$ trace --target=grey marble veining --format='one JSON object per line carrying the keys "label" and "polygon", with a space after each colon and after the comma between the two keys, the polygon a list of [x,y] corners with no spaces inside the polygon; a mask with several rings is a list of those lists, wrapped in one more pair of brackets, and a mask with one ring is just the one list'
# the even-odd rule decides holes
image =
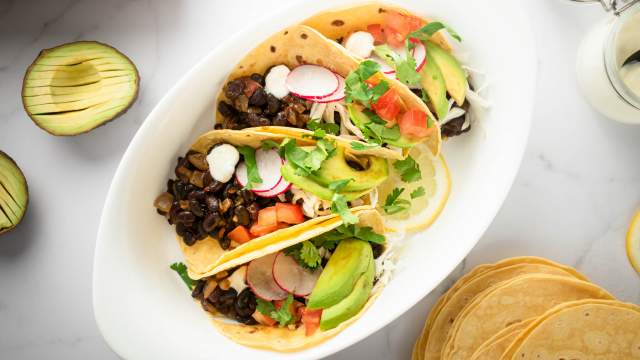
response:
{"label": "grey marble veining", "polygon": [[[156,103],[180,77],[222,40],[252,20],[292,1],[252,1],[70,0],[0,0],[0,148],[17,159],[29,179],[31,202],[28,216],[16,231],[0,239],[0,359],[116,359],[96,329],[91,306],[91,276],[95,236],[102,205],[115,168],[133,134]],[[331,357],[335,359],[406,359],[430,307],[452,282],[478,264],[516,255],[539,255],[572,265],[623,300],[640,303],[640,279],[627,262],[624,247],[624,237],[631,214],[640,206],[640,128],[610,122],[592,111],[578,93],[574,69],[577,46],[582,34],[604,13],[596,6],[580,6],[564,0],[541,0],[524,2],[534,27],[538,50],[539,78],[532,129],[522,168],[502,209],[478,245],[445,281],[404,315],[365,340]],[[19,94],[24,71],[41,49],[80,39],[92,39],[112,44],[131,57],[141,72],[142,84],[139,99],[123,118],[80,137],[58,138],[45,134],[30,121],[22,109]]]}

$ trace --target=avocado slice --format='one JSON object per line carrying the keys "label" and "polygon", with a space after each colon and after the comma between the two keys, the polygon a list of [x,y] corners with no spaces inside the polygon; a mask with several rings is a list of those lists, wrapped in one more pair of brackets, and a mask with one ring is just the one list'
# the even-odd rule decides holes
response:
{"label": "avocado slice", "polygon": [[460,107],[464,103],[466,92],[468,85],[466,74],[457,59],[452,55],[435,44],[427,40],[425,44],[427,52],[431,56],[443,75],[447,91]]}
{"label": "avocado slice", "polygon": [[75,135],[89,131],[114,119],[125,112],[135,102],[139,89],[139,74],[134,64],[123,54],[111,46],[93,41],[80,41],[42,50],[38,56],[27,70],[23,81],[22,98],[24,108],[35,124],[53,135]]}
{"label": "avocado slice", "polygon": [[340,324],[358,314],[366,303],[370,296],[373,286],[375,271],[375,267],[373,257],[371,257],[366,271],[359,278],[356,282],[352,291],[349,295],[337,304],[323,310],[320,322],[320,330],[325,331],[336,327]]}
{"label": "avocado slice", "polygon": [[[369,117],[356,106],[352,104],[348,104],[347,106],[350,117],[358,128],[362,129],[366,123],[373,121]],[[386,142],[390,145],[395,146],[402,148],[410,148],[417,144],[418,142],[410,140],[410,139],[401,135],[399,139],[393,140],[389,140]]]}
{"label": "avocado slice", "polygon": [[366,164],[367,168],[363,170],[356,169],[349,164],[345,155],[345,148],[338,146],[335,155],[325,160],[317,171],[309,176],[313,180],[322,185],[327,186],[332,182],[344,179],[354,179],[344,187],[345,192],[356,191],[369,190],[375,187],[384,181],[388,175],[388,165],[386,159],[375,156],[360,156]]}
{"label": "avocado slice", "polygon": [[19,224],[23,217],[26,211],[28,203],[28,190],[26,180],[22,172],[16,163],[5,153],[0,150],[0,234],[7,232]]}
{"label": "avocado slice", "polygon": [[[296,174],[296,170],[289,163],[285,163],[281,168],[281,174],[285,180],[315,195],[321,199],[331,201],[335,192],[322,184],[316,182],[310,177],[301,176]],[[359,191],[350,191],[340,192],[340,194],[344,195],[347,201],[351,201],[361,197],[370,191],[372,189],[367,189]]]}
{"label": "avocado slice", "polygon": [[435,111],[436,115],[440,120],[445,118],[448,112],[449,106],[446,94],[446,89],[445,80],[443,75],[430,52],[426,52],[426,61],[421,71],[421,84],[429,99]]}
{"label": "avocado slice", "polygon": [[323,270],[309,298],[307,306],[311,309],[326,309],[339,303],[353,292],[356,283],[360,278],[368,269],[373,258],[373,254],[371,246],[367,241],[352,239],[345,239],[340,242],[331,256],[326,266]]}

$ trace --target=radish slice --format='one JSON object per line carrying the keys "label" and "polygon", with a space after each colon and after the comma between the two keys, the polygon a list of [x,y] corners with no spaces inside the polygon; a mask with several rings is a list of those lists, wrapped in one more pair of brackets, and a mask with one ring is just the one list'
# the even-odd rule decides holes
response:
{"label": "radish slice", "polygon": [[273,266],[273,277],[278,286],[284,290],[297,296],[305,296],[311,293],[322,271],[322,267],[319,267],[312,271],[308,269],[303,268],[295,259],[280,252],[276,257]]}
{"label": "radish slice", "polygon": [[[254,184],[252,191],[256,193],[269,191],[275,188],[281,180],[280,169],[284,161],[280,157],[276,149],[272,149],[268,150],[258,149],[255,153],[256,162],[259,174],[263,181],[262,183]],[[248,182],[248,177],[246,164],[243,162],[236,167],[236,177],[239,183],[244,187]]]}
{"label": "radish slice", "polygon": [[281,178],[281,180],[274,189],[271,190],[266,192],[258,192],[254,193],[258,196],[263,197],[274,197],[286,192],[290,189],[292,184],[283,178]]}
{"label": "radish slice", "polygon": [[288,293],[279,287],[273,278],[272,271],[273,265],[277,254],[270,254],[251,261],[248,265],[246,277],[248,285],[251,288],[255,295],[264,300],[271,301],[285,299],[288,295]]}
{"label": "radish slice", "polygon": [[318,99],[332,95],[338,89],[339,81],[336,75],[331,71],[323,67],[316,65],[301,65],[292,70],[287,77],[286,84],[290,92],[299,97],[307,99]]}
{"label": "radish slice", "polygon": [[414,47],[412,51],[412,55],[415,60],[416,64],[416,71],[419,72],[425,64],[426,62],[426,49],[422,42],[417,42],[415,47]]}
{"label": "radish slice", "polygon": [[337,101],[339,101],[345,98],[345,81],[343,77],[336,74],[337,78],[338,76],[339,84],[338,89],[332,95],[316,100],[312,100],[310,101],[321,103],[327,103]]}

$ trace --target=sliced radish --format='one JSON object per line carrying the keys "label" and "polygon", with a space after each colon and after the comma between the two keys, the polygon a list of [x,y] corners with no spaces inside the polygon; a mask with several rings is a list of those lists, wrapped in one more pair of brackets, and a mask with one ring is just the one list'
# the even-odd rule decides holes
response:
{"label": "sliced radish", "polygon": [[278,286],[273,277],[272,271],[274,262],[276,258],[277,254],[270,254],[251,261],[248,265],[246,277],[247,283],[254,293],[255,295],[264,300],[271,301],[285,299],[289,294]]}
{"label": "sliced radish", "polygon": [[281,178],[281,180],[275,188],[269,191],[265,192],[258,192],[254,193],[258,196],[263,197],[274,197],[286,192],[290,189],[292,184],[283,178]]}
{"label": "sliced radish", "polygon": [[305,296],[311,293],[322,271],[320,266],[313,271],[303,268],[295,259],[280,252],[277,255],[273,264],[273,277],[277,285],[282,289],[297,296]]}
{"label": "sliced radish", "polygon": [[345,81],[343,77],[338,75],[335,75],[338,77],[339,83],[338,89],[332,95],[316,100],[310,100],[312,101],[320,103],[327,103],[337,101],[339,101],[345,98]]}
{"label": "sliced radish", "polygon": [[301,65],[292,70],[287,77],[286,84],[290,92],[299,97],[310,99],[317,99],[329,96],[338,90],[339,82],[338,77],[331,71],[321,66],[315,65]]}
{"label": "sliced radish", "polygon": [[426,62],[426,49],[422,42],[417,42],[412,50],[412,55],[415,60],[416,64],[416,71],[419,72],[425,64]]}
{"label": "sliced radish", "polygon": [[[258,149],[255,153],[256,162],[259,174],[262,179],[262,183],[254,184],[252,191],[256,193],[269,191],[275,188],[281,180],[280,169],[284,161],[275,149],[266,150]],[[248,177],[246,164],[242,161],[236,168],[236,177],[239,183],[244,187],[248,182]]]}

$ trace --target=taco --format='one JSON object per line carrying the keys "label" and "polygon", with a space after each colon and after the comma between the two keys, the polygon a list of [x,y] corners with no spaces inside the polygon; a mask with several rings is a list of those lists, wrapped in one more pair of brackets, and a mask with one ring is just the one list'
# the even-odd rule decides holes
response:
{"label": "taco", "polygon": [[246,253],[241,262],[238,258],[209,273],[194,284],[192,296],[212,318],[214,326],[225,336],[243,345],[277,351],[296,351],[315,345],[335,335],[352,323],[368,308],[378,295],[384,283],[378,259],[385,250],[384,226],[380,215],[374,210],[360,210],[353,213],[360,219],[357,224],[347,225],[338,217],[326,221],[313,228],[295,235],[284,237],[272,245]]}
{"label": "taco", "polygon": [[217,129],[237,129],[252,128],[298,138],[320,134],[354,149],[366,151],[385,158],[400,159],[404,157],[403,150],[425,141],[434,154],[438,154],[441,140],[438,125],[429,109],[411,90],[395,79],[385,78],[378,64],[372,61],[362,62],[337,43],[329,40],[310,27],[299,25],[287,28],[272,36],[252,50],[236,66],[226,80],[217,98]]}
{"label": "taco", "polygon": [[461,42],[460,36],[446,24],[419,17],[402,8],[380,3],[369,3],[320,13],[304,21],[303,24],[312,27],[330,39],[342,44],[351,55],[362,60],[371,60],[376,62],[387,77],[396,79],[407,86],[426,103],[437,118],[444,138],[459,135],[470,130],[471,124],[468,114],[470,107],[470,100],[480,105],[485,103],[470,87],[468,74],[455,54],[451,45],[443,32],[447,31],[452,38]]}
{"label": "taco", "polygon": [[214,130],[200,136],[185,156],[178,159],[175,169],[176,178],[168,181],[167,190],[157,197],[154,204],[157,210],[175,229],[192,278],[199,279],[228,260],[298,235],[332,218],[341,217],[347,224],[357,221],[350,208],[373,205],[368,194],[388,176],[387,159],[356,152],[331,139],[292,139],[282,135],[245,130]]}

